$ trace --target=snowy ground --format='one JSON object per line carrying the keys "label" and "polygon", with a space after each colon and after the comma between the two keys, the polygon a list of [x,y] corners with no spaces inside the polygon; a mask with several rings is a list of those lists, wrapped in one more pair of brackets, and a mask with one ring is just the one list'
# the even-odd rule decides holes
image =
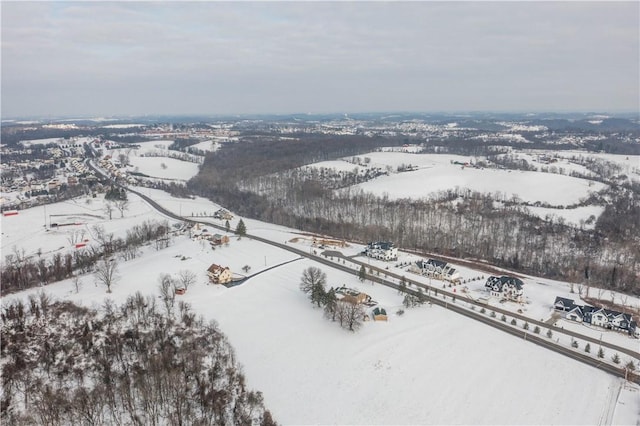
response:
{"label": "snowy ground", "polygon": [[[383,176],[355,186],[379,196],[386,195],[392,199],[411,198],[409,199],[428,198],[441,191],[454,190],[458,188],[483,193],[490,193],[499,199],[510,200],[516,195],[521,201],[533,203],[539,202],[561,207],[569,206],[579,202],[590,194],[607,187],[603,184],[565,175],[573,171],[589,175],[593,174],[589,170],[564,158],[554,164],[544,164],[539,161],[539,155],[547,153],[543,151],[519,152],[513,154],[519,158],[525,160],[540,170],[544,167],[566,174],[492,169],[478,169],[452,164],[454,162],[475,162],[476,158],[456,155],[438,154],[421,154],[387,150],[383,152],[374,152],[360,156],[361,164],[365,164],[365,158],[370,159],[369,166],[393,171],[389,176]],[[579,226],[592,215],[597,218],[604,209],[600,206],[585,206],[572,209],[556,208],[528,207],[530,213],[541,217],[552,216],[563,219],[567,223]],[[364,167],[349,162],[350,157],[338,161],[322,161],[306,167],[329,168],[338,171],[359,171]],[[612,156],[606,158],[621,165],[630,173],[634,171],[640,180],[640,156]],[[418,169],[410,172],[396,173],[397,166],[410,164]],[[564,153],[566,158],[579,153]]]}
{"label": "snowy ground", "polygon": [[[69,280],[47,286],[45,290],[60,299],[71,299],[87,305],[101,305],[107,296],[119,302],[136,291],[158,295],[158,278],[161,273],[176,274],[185,268],[197,272],[198,280],[180,300],[186,300],[205,318],[216,319],[236,350],[247,376],[248,386],[264,391],[265,403],[282,424],[609,424],[637,424],[640,411],[639,387],[622,388],[622,380],[436,306],[410,309],[402,316],[395,315],[402,301],[393,289],[358,281],[356,275],[340,272],[279,249],[244,238],[232,237],[229,246],[215,249],[185,236],[177,237],[172,247],[158,251],[148,246],[143,257],[119,264],[119,281],[108,296],[90,275],[81,277],[82,287],[77,294]],[[320,310],[314,309],[297,286],[303,269],[314,264],[326,272],[330,286],[347,285],[368,293],[390,313],[387,323],[367,322],[358,333],[348,333],[324,318]],[[30,251],[42,247],[50,251],[64,244],[65,237],[40,230],[45,214],[41,206],[1,220],[3,256],[12,244]],[[554,296],[571,296],[568,284],[526,276],[525,290],[530,302],[526,313],[537,319],[550,315]],[[213,263],[229,266],[235,271],[248,264],[252,273],[291,261],[254,277],[235,288],[207,285],[206,268]],[[294,230],[245,219],[248,232],[312,251],[311,240]],[[113,220],[94,218],[96,223],[119,235],[137,221],[161,217],[132,194],[131,207],[122,220],[116,211]],[[160,191],[141,189],[175,213],[211,213],[220,207],[204,199],[176,199]],[[82,198],[76,203],[62,203],[46,206],[47,213],[67,214],[71,217],[89,214],[100,216],[100,199],[93,199],[88,206]],[[471,295],[482,294],[483,280],[468,284]],[[339,249],[346,254],[357,254],[362,246],[353,245]],[[460,267],[463,277],[470,278],[482,273]],[[42,289],[32,289],[7,298],[25,297]],[[611,332],[605,335],[616,343],[619,335]],[[239,219],[231,220],[232,229]]]}
{"label": "snowy ground", "polygon": [[[410,164],[419,168],[414,172],[394,173],[356,186],[364,190],[379,195],[388,194],[391,199],[428,197],[432,194],[457,187],[485,193],[501,193],[507,201],[516,195],[523,201],[534,202],[538,201],[556,205],[569,205],[578,202],[590,193],[604,188],[604,184],[596,183],[591,186],[589,181],[557,174],[508,170],[470,168],[452,164],[452,161],[469,162],[470,158],[454,155],[420,154],[379,152],[367,154],[373,166],[384,168],[389,165],[395,168],[402,164]],[[548,190],[554,188],[553,192]]]}

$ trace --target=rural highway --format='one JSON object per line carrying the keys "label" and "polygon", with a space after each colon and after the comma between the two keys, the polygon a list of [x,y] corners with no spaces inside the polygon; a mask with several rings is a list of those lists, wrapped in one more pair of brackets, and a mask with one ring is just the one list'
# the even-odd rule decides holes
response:
{"label": "rural highway", "polygon": [[[459,294],[453,293],[415,281],[405,277],[406,283],[427,290],[427,296],[437,291],[439,295],[445,295],[449,300],[442,300],[437,297],[429,297],[430,302],[495,328],[546,348],[612,374],[640,384],[640,375],[628,371],[622,367],[614,366],[592,356],[557,344],[551,339],[535,334],[530,330],[521,329],[499,320],[497,315],[493,318],[474,310],[468,310],[458,304],[464,303],[476,306],[528,322],[532,326],[538,325],[554,332],[571,336],[640,359],[640,353],[574,332],[557,327],[508,311],[493,306],[489,307]],[[354,274],[354,269],[327,259],[329,257],[337,257],[342,258],[358,265],[364,265],[368,269],[375,269],[386,276],[400,280],[402,276],[369,265],[349,257],[344,257],[340,251],[327,251],[318,256],[291,246],[246,233],[246,237],[280,248],[350,274]],[[87,164],[100,175],[142,198],[158,211],[164,215],[173,219],[190,223],[200,223],[227,232],[226,228],[218,224],[206,221],[189,219],[178,215],[166,209],[148,196],[115,182],[88,160]],[[398,290],[400,286],[387,278],[367,274],[367,279]],[[405,288],[405,292],[417,295],[417,290]],[[452,301],[455,296],[458,303]]]}

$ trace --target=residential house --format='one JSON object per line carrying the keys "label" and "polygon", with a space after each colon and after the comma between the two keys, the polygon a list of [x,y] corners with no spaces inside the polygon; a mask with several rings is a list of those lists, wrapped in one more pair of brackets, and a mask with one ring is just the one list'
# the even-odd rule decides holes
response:
{"label": "residential house", "polygon": [[231,220],[233,219],[233,215],[229,212],[228,211],[223,209],[218,209],[214,214],[214,218],[220,219],[223,220]]}
{"label": "residential house", "polygon": [[430,275],[438,276],[442,275],[447,265],[447,262],[435,259],[429,259],[426,261],[418,261],[418,266],[422,269],[423,273]]}
{"label": "residential house", "polygon": [[432,259],[425,260],[420,260],[416,262],[416,266],[421,274],[453,282],[458,282],[460,279],[460,274],[453,266],[444,261]]}
{"label": "residential house", "polygon": [[523,300],[523,289],[524,283],[519,279],[515,277],[507,276],[495,277],[497,276],[490,276],[485,284],[485,288],[489,291],[492,296],[521,303]]}
{"label": "residential house", "polygon": [[216,245],[217,246],[225,244],[228,244],[230,240],[228,236],[219,234],[215,234],[211,236],[210,237],[210,241],[212,245]]}
{"label": "residential house", "polygon": [[370,296],[357,290],[349,288],[343,285],[335,290],[336,295],[338,295],[340,300],[354,304],[366,304],[371,302],[372,300]]}
{"label": "residential house", "polygon": [[398,253],[398,249],[394,246],[392,242],[370,242],[362,253],[370,257],[386,261],[397,260]]}
{"label": "residential house", "polygon": [[556,297],[554,304],[554,309],[567,312],[565,318],[573,321],[586,323],[618,331],[622,331],[636,337],[640,337],[640,331],[637,326],[631,315],[600,307],[595,307],[588,305],[577,305],[573,300],[560,297]]}
{"label": "residential house", "polygon": [[560,297],[556,297],[556,299],[554,303],[554,308],[557,310],[567,311],[571,311],[575,306],[575,302],[571,299]]}
{"label": "residential house", "polygon": [[230,282],[232,279],[232,274],[229,267],[223,267],[217,264],[213,264],[208,268],[207,273],[211,282],[215,284],[222,284]]}

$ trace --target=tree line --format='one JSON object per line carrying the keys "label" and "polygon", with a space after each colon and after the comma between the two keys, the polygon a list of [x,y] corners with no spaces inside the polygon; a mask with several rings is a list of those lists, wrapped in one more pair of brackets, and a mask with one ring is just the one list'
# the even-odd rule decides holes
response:
{"label": "tree line", "polygon": [[[117,255],[126,261],[137,257],[142,246],[150,242],[155,244],[156,249],[166,248],[170,242],[169,234],[170,228],[167,221],[146,221],[127,230],[125,238],[117,237],[112,233],[106,232],[102,226],[93,226],[92,231],[92,236],[96,244],[89,244],[85,247],[71,252],[63,253],[57,252],[49,259],[40,252],[35,256],[27,256],[24,249],[14,247],[10,253],[6,254],[0,274],[2,285],[0,290],[3,295],[33,287],[45,285],[49,283],[73,277],[75,273],[87,273],[94,269],[99,260],[113,255]],[[75,244],[83,234],[72,231],[68,236],[70,244]]]}

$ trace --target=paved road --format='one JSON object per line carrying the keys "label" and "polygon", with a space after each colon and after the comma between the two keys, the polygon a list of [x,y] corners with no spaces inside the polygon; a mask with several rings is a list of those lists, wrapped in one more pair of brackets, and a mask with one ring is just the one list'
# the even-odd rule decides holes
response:
{"label": "paved road", "polygon": [[[434,297],[429,297],[430,302],[508,333],[602,370],[619,377],[628,378],[636,383],[640,383],[640,375],[628,373],[624,368],[614,366],[580,352],[555,344],[552,339],[541,337],[529,331],[518,329],[504,322],[497,320],[479,312],[469,310],[452,302]],[[258,236],[247,234],[246,237],[292,252],[333,268],[339,269],[351,274],[357,274],[358,271],[346,266],[327,259],[327,257],[343,258],[357,264],[379,271],[387,276],[400,280],[401,276],[380,268],[370,266],[353,258],[343,256],[340,251],[324,251],[321,256],[315,256],[308,252],[288,245],[272,241]],[[490,310],[500,313],[537,325],[587,341],[599,344],[602,346],[640,358],[640,354],[631,350],[597,340],[581,334],[551,326],[542,322],[492,306]],[[171,218],[190,223],[200,223],[226,232],[226,228],[215,223],[202,220],[195,220],[179,216],[166,209],[149,197],[127,187],[121,186],[140,197],[161,213]],[[460,298],[461,295],[420,283],[405,277],[407,283],[448,297],[453,301],[454,296],[461,302],[468,303],[487,308],[488,307],[469,298]],[[367,274],[367,279],[395,289],[399,289],[398,285],[389,280]],[[110,180],[103,172],[88,162],[96,172]],[[405,287],[404,291],[418,296],[416,291]]]}

